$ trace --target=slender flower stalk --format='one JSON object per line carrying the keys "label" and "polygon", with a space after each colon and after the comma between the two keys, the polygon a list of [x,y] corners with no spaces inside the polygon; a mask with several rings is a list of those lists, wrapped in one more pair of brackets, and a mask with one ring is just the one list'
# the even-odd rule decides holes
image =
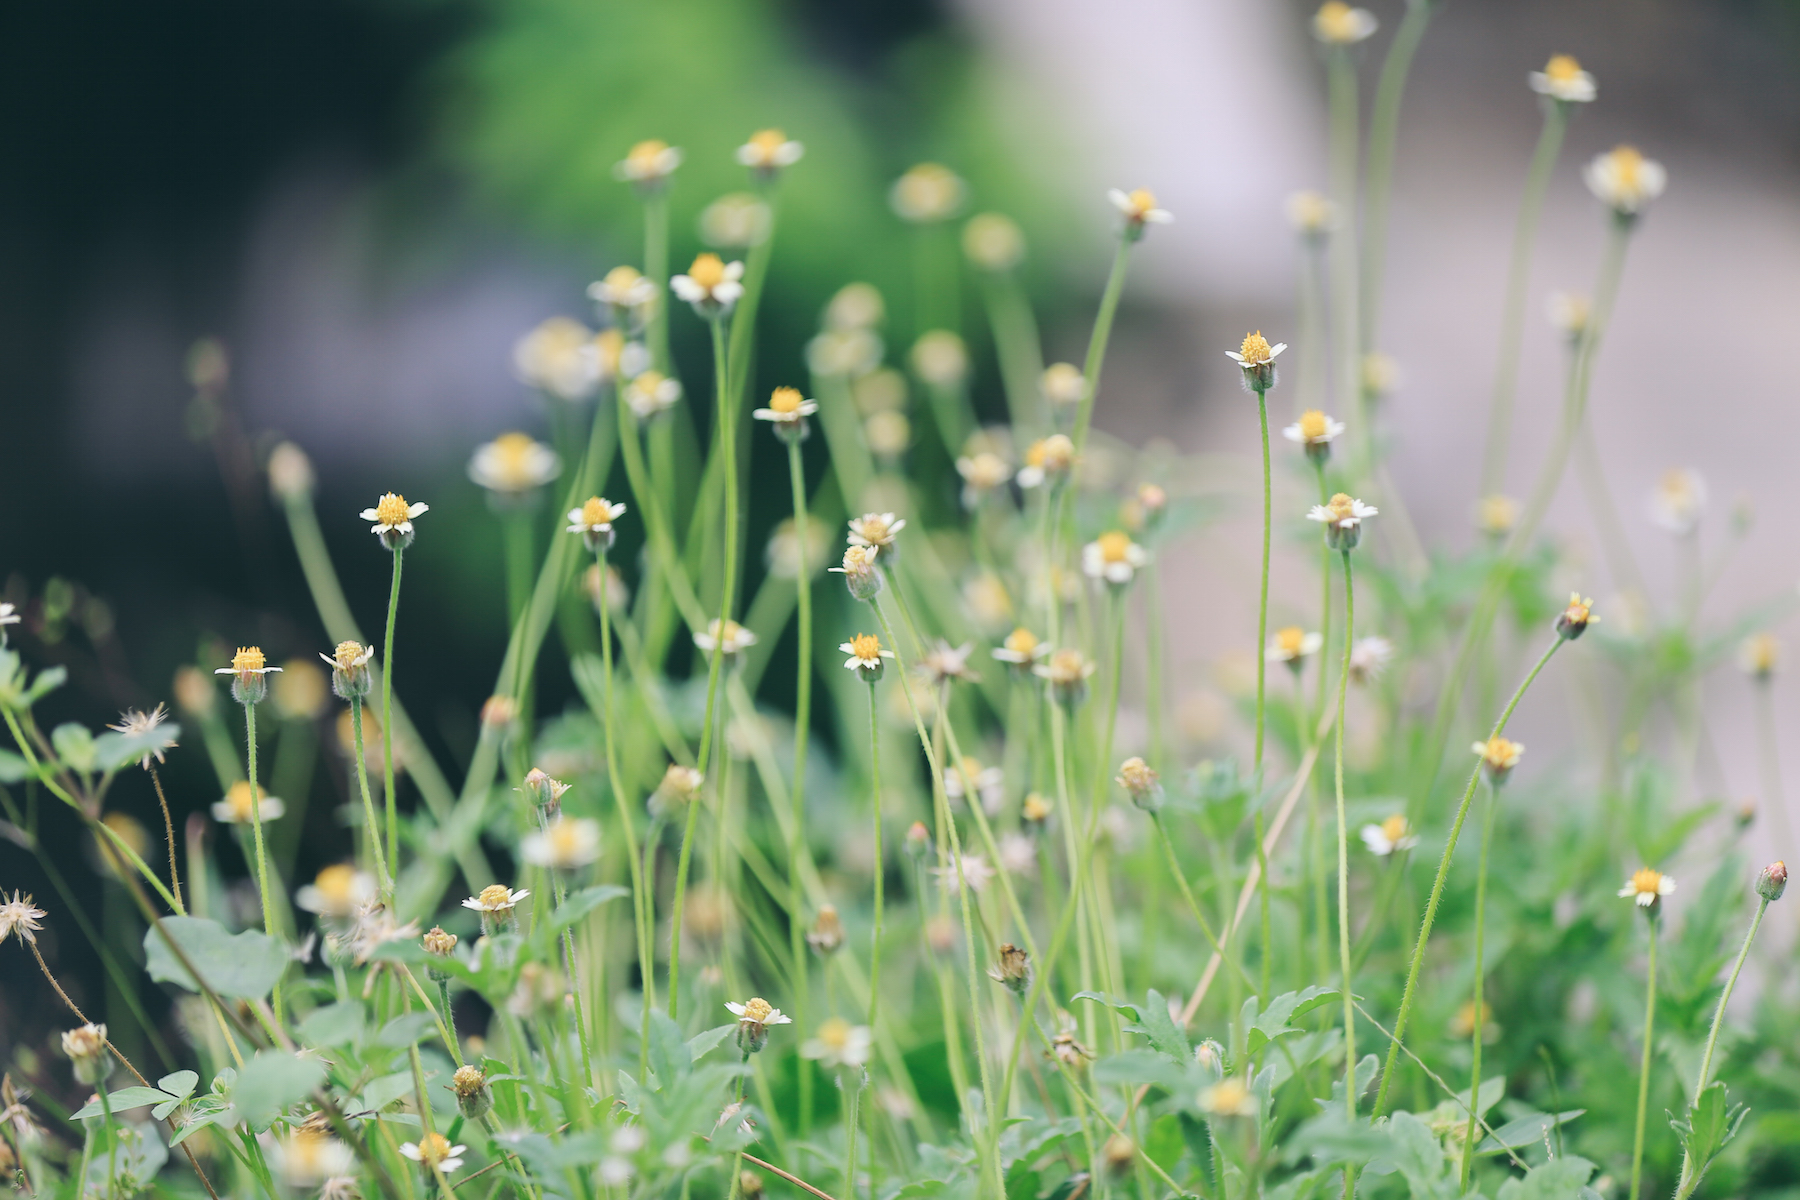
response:
{"label": "slender flower stalk", "polygon": [[878,1029],[880,991],[881,951],[884,928],[884,887],[885,861],[883,845],[882,783],[879,752],[880,736],[874,674],[864,672],[867,679],[869,703],[870,773],[874,851],[873,884],[873,924],[870,953],[868,1024],[872,1029]]}
{"label": "slender flower stalk", "polygon": [[384,800],[386,808],[387,871],[390,880],[398,876],[398,825],[392,727],[393,651],[398,602],[401,586],[404,545],[396,545],[392,551],[393,568],[382,655],[382,707],[381,730],[383,757]]}
{"label": "slender flower stalk", "polygon": [[[1357,1110],[1355,1021],[1351,954],[1348,869],[1348,831],[1344,787],[1344,729],[1350,658],[1354,635],[1354,589],[1350,547],[1346,545],[1341,551],[1345,588],[1345,623],[1335,725],[1334,780],[1337,825],[1339,957],[1343,991],[1346,1055],[1345,1099],[1347,1117],[1354,1122]],[[1354,1166],[1346,1166],[1346,1188],[1353,1186]]]}
{"label": "slender flower stalk", "polygon": [[[1261,442],[1262,466],[1263,529],[1259,595],[1258,624],[1255,645],[1260,649],[1267,642],[1267,619],[1272,536],[1272,475],[1266,386],[1259,386],[1256,391]],[[1257,679],[1253,771],[1260,782],[1265,737],[1266,657],[1259,652],[1257,656]]]}
{"label": "slender flower stalk", "polygon": [[1657,996],[1657,954],[1660,924],[1659,905],[1651,907],[1647,921],[1648,933],[1645,1015],[1636,1106],[1633,1146],[1628,1194],[1629,1200],[1639,1200],[1642,1180],[1642,1163],[1645,1140],[1648,1097],[1654,1044],[1654,1025]]}
{"label": "slender flower stalk", "polygon": [[369,784],[365,745],[363,696],[353,694],[350,703],[356,774],[364,809],[364,819],[369,853],[375,864],[380,892],[392,904],[394,887],[383,848],[382,829],[376,813]]}
{"label": "slender flower stalk", "polygon": [[[803,923],[797,916],[803,910],[804,892],[801,868],[805,834],[805,782],[810,738],[812,671],[812,579],[807,557],[809,529],[805,482],[799,437],[787,439],[796,551],[796,579],[797,637],[794,763],[791,805],[794,813],[787,846],[790,925],[790,949],[794,975],[794,993],[802,1025],[810,1028],[809,1011],[808,960]],[[810,1060],[799,1063],[802,1130],[810,1129],[814,1072]],[[879,789],[879,773],[876,767],[875,786]]]}
{"label": "slender flower stalk", "polygon": [[[1490,773],[1487,801],[1483,817],[1481,850],[1479,855],[1475,902],[1474,967],[1471,1007],[1471,1098],[1476,1097],[1480,1090],[1486,1017],[1485,984],[1485,905],[1487,893],[1489,863],[1499,799],[1497,779]],[[1478,1106],[1472,1103],[1466,1128],[1460,1167],[1460,1185],[1466,1193],[1469,1186],[1475,1148]]]}

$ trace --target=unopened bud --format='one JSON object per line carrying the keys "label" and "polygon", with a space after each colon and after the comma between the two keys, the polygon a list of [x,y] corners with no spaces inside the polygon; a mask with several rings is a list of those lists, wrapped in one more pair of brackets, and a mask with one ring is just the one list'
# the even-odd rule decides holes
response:
{"label": "unopened bud", "polygon": [[905,848],[908,855],[916,860],[922,858],[929,848],[930,844],[930,835],[925,825],[921,822],[915,821],[908,830],[905,841]]}
{"label": "unopened bud", "polygon": [[1788,872],[1784,862],[1779,860],[1764,868],[1759,874],[1755,886],[1756,893],[1766,901],[1778,900],[1782,895],[1787,884]]}
{"label": "unopened bud", "polygon": [[534,804],[547,817],[555,816],[560,808],[560,797],[572,786],[550,776],[540,768],[533,768],[525,777],[518,791]]}
{"label": "unopened bud", "polygon": [[505,694],[494,694],[485,701],[481,710],[480,721],[483,729],[499,734],[509,733],[519,716],[519,707],[517,701]]}
{"label": "unopened bud", "polygon": [[457,1098],[459,1108],[466,1119],[480,1121],[493,1107],[492,1092],[484,1073],[478,1066],[464,1065],[454,1072],[452,1086]]}

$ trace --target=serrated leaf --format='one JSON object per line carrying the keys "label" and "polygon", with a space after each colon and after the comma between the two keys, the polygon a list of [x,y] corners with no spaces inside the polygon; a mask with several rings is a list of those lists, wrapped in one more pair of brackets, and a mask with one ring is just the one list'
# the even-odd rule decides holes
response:
{"label": "serrated leaf", "polygon": [[1733,1105],[1729,1103],[1726,1085],[1722,1082],[1714,1082],[1701,1091],[1687,1109],[1685,1121],[1670,1117],[1670,1124],[1677,1134],[1687,1155],[1691,1178],[1696,1184],[1717,1156],[1736,1135],[1748,1113],[1748,1108],[1742,1104]]}
{"label": "serrated leaf", "polygon": [[678,1079],[690,1073],[693,1061],[679,1028],[665,1013],[653,1009],[650,1014],[652,1024],[649,1049],[649,1063],[660,1089],[669,1087]]}
{"label": "serrated leaf", "polygon": [[1277,997],[1249,1025],[1247,1040],[1247,1054],[1254,1055],[1267,1044],[1288,1033],[1299,1031],[1292,1028],[1292,1022],[1316,1009],[1339,999],[1342,994],[1336,989],[1316,985],[1299,992],[1290,992]]}
{"label": "serrated leaf", "polygon": [[701,1032],[686,1042],[691,1062],[699,1060],[733,1034],[737,1027],[736,1021]]}
{"label": "serrated leaf", "polygon": [[[164,917],[160,925],[185,953],[210,987],[221,996],[251,1000],[268,995],[291,961],[286,946],[261,932],[249,930],[233,935],[217,922],[206,918]],[[143,936],[147,971],[153,980],[172,982],[193,991],[201,990],[176,957],[154,926]]]}
{"label": "serrated leaf", "polygon": [[1458,1190],[1454,1180],[1450,1178],[1442,1145],[1427,1126],[1411,1113],[1397,1112],[1389,1119],[1387,1128],[1392,1144],[1383,1157],[1406,1179],[1413,1200],[1454,1200]]}
{"label": "serrated leaf", "polygon": [[1562,1156],[1530,1169],[1523,1178],[1511,1178],[1502,1183],[1497,1194],[1498,1200],[1578,1200],[1595,1168],[1593,1163],[1577,1156]]}
{"label": "serrated leaf", "polygon": [[1184,1030],[1178,1026],[1171,1015],[1166,997],[1151,988],[1147,993],[1145,1005],[1140,1011],[1139,1021],[1145,1034],[1156,1049],[1184,1064],[1192,1059],[1192,1049]]}

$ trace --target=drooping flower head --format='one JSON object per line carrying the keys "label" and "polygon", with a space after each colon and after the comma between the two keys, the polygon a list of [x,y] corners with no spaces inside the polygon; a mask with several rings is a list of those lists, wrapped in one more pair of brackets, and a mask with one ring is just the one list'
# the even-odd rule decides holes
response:
{"label": "drooping flower head", "polygon": [[384,547],[391,551],[402,550],[411,545],[414,535],[413,521],[429,509],[429,505],[424,503],[408,504],[404,497],[390,491],[382,496],[375,507],[363,510],[360,515],[363,520],[372,521],[371,532],[379,537]]}

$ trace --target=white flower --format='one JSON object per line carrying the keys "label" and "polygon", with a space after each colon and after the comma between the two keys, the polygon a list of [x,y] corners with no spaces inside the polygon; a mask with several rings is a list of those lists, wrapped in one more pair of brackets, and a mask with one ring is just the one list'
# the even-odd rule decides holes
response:
{"label": "white flower", "polygon": [[975,216],[963,228],[962,245],[965,256],[978,268],[989,271],[1005,271],[1015,267],[1025,258],[1026,248],[1023,232],[1012,219],[1000,213],[983,213]]}
{"label": "white flower", "polygon": [[264,1141],[273,1171],[289,1186],[301,1191],[321,1185],[326,1179],[348,1174],[355,1168],[355,1155],[344,1142],[303,1126],[285,1138],[268,1138]]}
{"label": "white flower", "polygon": [[1141,231],[1146,223],[1168,223],[1174,220],[1170,212],[1157,206],[1156,196],[1146,189],[1136,189],[1128,193],[1117,188],[1108,190],[1108,199],[1123,216],[1128,227]]}
{"label": "white flower", "polygon": [[829,301],[823,314],[822,325],[827,330],[840,332],[870,329],[882,323],[885,317],[885,305],[882,295],[874,285],[863,282],[853,282],[839,289]]}
{"label": "white flower", "polygon": [[906,527],[906,521],[895,517],[894,512],[880,513],[866,513],[849,521],[848,543],[855,546],[883,548],[892,548],[898,533]]}
{"label": "white flower", "polygon": [[520,852],[523,860],[532,865],[563,870],[569,870],[590,864],[599,858],[601,837],[598,821],[559,815],[546,824],[543,830],[526,836],[521,843]]}
{"label": "white flower", "polygon": [[1323,645],[1323,635],[1317,631],[1307,632],[1298,627],[1288,627],[1277,631],[1271,638],[1265,650],[1265,661],[1272,663],[1297,663],[1304,658],[1317,653]]}
{"label": "white flower", "polygon": [[1238,351],[1226,351],[1227,356],[1239,364],[1243,372],[1242,382],[1247,390],[1265,392],[1276,384],[1277,376],[1275,360],[1288,347],[1285,343],[1271,345],[1259,330],[1245,336]]}
{"label": "white flower", "polygon": [[461,1168],[466,1145],[451,1145],[443,1135],[433,1132],[423,1135],[418,1143],[405,1143],[399,1148],[402,1154],[413,1161],[429,1166],[435,1165],[443,1173],[449,1173]]}
{"label": "white flower", "polygon": [[602,279],[590,284],[587,290],[589,297],[597,302],[625,312],[633,312],[653,302],[657,295],[655,282],[628,264],[611,269]]}
{"label": "white flower", "polygon": [[856,378],[868,373],[880,365],[884,352],[884,344],[880,336],[868,328],[853,327],[842,329],[832,329],[821,333],[808,342],[806,352],[808,368],[815,376]]}
{"label": "white flower", "polygon": [[376,898],[377,890],[374,877],[347,864],[334,864],[321,869],[312,884],[304,885],[296,891],[295,903],[299,908],[325,917],[342,918],[352,916],[361,906]]}
{"label": "white flower", "polygon": [[910,356],[914,372],[928,385],[941,388],[954,387],[962,383],[968,374],[968,356],[965,344],[960,336],[948,330],[931,330],[921,335],[913,347]]}
{"label": "white flower", "polygon": [[797,389],[790,387],[778,387],[773,390],[769,407],[754,410],[752,415],[756,419],[775,423],[778,427],[800,425],[807,417],[819,411],[816,400],[805,399]]}
{"label": "white flower", "polygon": [[737,148],[735,155],[740,164],[761,172],[771,172],[797,163],[804,155],[803,143],[787,139],[782,130],[772,128],[755,132],[746,143]]}
{"label": "white flower", "polygon": [[803,1057],[816,1060],[828,1068],[844,1066],[861,1067],[868,1061],[872,1049],[873,1035],[869,1027],[852,1025],[842,1018],[832,1017],[821,1023],[815,1037],[805,1042],[800,1049]]}
{"label": "white flower", "polygon": [[1704,480],[1696,470],[1678,467],[1663,473],[1651,497],[1649,513],[1657,525],[1674,534],[1685,535],[1696,527],[1705,509],[1708,494]]}
{"label": "white flower", "polygon": [[648,420],[673,406],[682,397],[682,388],[679,381],[654,370],[645,370],[635,376],[625,390],[625,401],[639,421]]}
{"label": "white flower", "polygon": [[1649,868],[1643,868],[1634,873],[1617,893],[1619,898],[1632,898],[1638,906],[1647,908],[1657,903],[1661,898],[1670,894],[1676,889],[1677,884],[1671,877]]}
{"label": "white flower", "polygon": [[1284,428],[1283,435],[1287,440],[1305,446],[1315,446],[1331,442],[1345,431],[1345,425],[1318,410],[1308,410],[1302,414],[1300,420]]}
{"label": "white flower", "polygon": [[999,767],[985,767],[977,758],[964,755],[960,770],[955,764],[944,769],[943,776],[946,797],[953,801],[960,801],[971,790],[980,798],[984,812],[991,817],[997,815],[1003,806],[1005,798],[1005,772]]}
{"label": "white flower", "polygon": [[962,500],[965,507],[974,508],[993,490],[1005,484],[1012,477],[1012,469],[1005,459],[990,451],[983,451],[972,456],[960,456],[954,465],[964,481]]}
{"label": "white flower", "polygon": [[939,164],[926,162],[916,165],[903,174],[892,186],[889,199],[894,212],[904,220],[916,223],[938,222],[954,216],[961,208],[966,190],[964,182],[949,169]]}
{"label": "white flower", "polygon": [[34,906],[32,896],[15,891],[8,900],[4,893],[0,893],[0,943],[10,934],[16,932],[22,941],[36,943],[35,933],[41,929],[39,922],[48,914]]}
{"label": "white flower", "polygon": [[746,1003],[726,1002],[725,1006],[731,1013],[742,1021],[763,1025],[776,1025],[792,1023],[792,1019],[759,998],[754,997]]}
{"label": "white flower", "polygon": [[582,507],[570,510],[567,515],[568,522],[567,531],[572,533],[593,534],[602,534],[610,532],[615,521],[627,512],[627,505],[623,503],[614,504],[601,497],[591,497]]}
{"label": "white flower", "polygon": [[1072,406],[1085,398],[1087,390],[1085,376],[1080,368],[1071,363],[1057,362],[1044,369],[1040,385],[1045,396],[1054,406],[1063,407]]}
{"label": "white flower", "polygon": [[1025,463],[1014,478],[1021,488],[1034,489],[1048,481],[1063,478],[1073,465],[1075,457],[1073,442],[1067,435],[1059,433],[1032,443],[1026,450]]}
{"label": "white flower", "polygon": [[1573,56],[1558,54],[1551,57],[1543,71],[1530,73],[1528,77],[1529,85],[1533,91],[1559,101],[1570,103],[1584,103],[1593,101],[1598,93],[1593,75],[1581,68],[1579,63]]}
{"label": "white flower", "polygon": [[709,655],[717,648],[728,658],[739,654],[758,641],[757,635],[733,621],[714,618],[705,631],[696,631],[693,635],[694,645]]}
{"label": "white flower", "polygon": [[1015,832],[1010,832],[1001,836],[997,846],[999,863],[1002,869],[1014,876],[1031,875],[1037,870],[1037,844],[1028,836]]}
{"label": "white flower", "polygon": [[950,866],[931,869],[939,878],[940,886],[953,895],[959,894],[963,882],[975,893],[982,892],[997,873],[982,854],[951,855]]}
{"label": "white flower", "polygon": [[560,316],[547,319],[515,342],[513,353],[515,371],[522,382],[561,399],[572,401],[586,398],[599,383],[599,359],[593,343],[593,333],[579,321]]}
{"label": "white flower", "polygon": [[772,222],[771,210],[766,203],[751,193],[737,192],[721,196],[702,210],[699,225],[701,240],[710,246],[721,249],[737,249],[758,245],[767,238]]}
{"label": "white flower", "polygon": [[1584,294],[1559,291],[1551,294],[1546,303],[1546,314],[1552,325],[1572,341],[1582,336],[1586,331],[1591,315],[1591,299]]}
{"label": "white flower", "polygon": [[500,496],[517,497],[543,486],[561,473],[561,459],[551,448],[520,432],[508,432],[477,448],[467,468],[470,479],[482,487]]}
{"label": "white flower", "polygon": [[954,647],[943,639],[939,639],[922,655],[917,668],[919,673],[935,686],[954,680],[974,682],[979,680],[979,676],[967,664],[973,649],[973,643],[967,643]]}
{"label": "white flower", "polygon": [[877,674],[883,669],[882,660],[895,658],[893,652],[882,648],[878,637],[868,634],[857,634],[853,639],[840,645],[839,651],[849,656],[844,665],[848,669]]}
{"label": "white flower", "polygon": [[1368,10],[1352,7],[1341,0],[1327,0],[1317,11],[1313,19],[1313,31],[1316,38],[1324,44],[1345,46],[1355,44],[1371,36],[1378,27],[1377,19]]}
{"label": "white flower", "polygon": [[1366,683],[1380,676],[1395,653],[1393,645],[1387,638],[1377,635],[1357,639],[1351,649],[1349,670],[1351,679],[1358,683]]}
{"label": "white flower", "polygon": [[1148,565],[1151,560],[1150,553],[1121,531],[1111,531],[1103,534],[1096,540],[1085,545],[1082,552],[1082,571],[1091,578],[1102,579],[1116,586],[1131,583],[1137,569]]}
{"label": "white flower", "polygon": [[1019,667],[1030,667],[1051,653],[1052,647],[1022,626],[1013,630],[1004,640],[1001,646],[991,651],[991,655],[994,659]]}
{"label": "white flower", "polygon": [[712,318],[729,310],[743,294],[744,288],[740,281],[744,272],[744,265],[740,260],[726,264],[715,254],[703,253],[696,258],[686,274],[675,275],[670,281],[671,288],[679,298],[691,304],[702,316]]}
{"label": "white flower", "polygon": [[519,902],[530,895],[529,889],[514,891],[503,885],[495,884],[485,888],[476,896],[465,899],[462,903],[463,907],[483,913],[510,913]]}
{"label": "white flower", "polygon": [[21,623],[22,618],[13,602],[0,602],[0,636],[3,636],[4,626]]}
{"label": "white flower", "polygon": [[281,799],[267,795],[261,787],[256,788],[256,803],[253,811],[251,787],[248,781],[240,780],[232,784],[225,797],[210,807],[214,820],[224,824],[243,824],[252,822],[258,812],[260,821],[267,822],[280,818],[285,813],[285,804]]}
{"label": "white flower", "polygon": [[682,161],[682,151],[660,140],[646,140],[635,144],[628,153],[627,157],[614,166],[614,178],[647,186],[654,186],[661,183],[678,168]]}
{"label": "white flower", "polygon": [[1644,206],[1661,195],[1666,187],[1667,177],[1665,169],[1659,162],[1645,158],[1634,146],[1620,145],[1613,150],[1596,156],[1584,169],[1584,180],[1594,196],[1624,218],[1637,215]]}
{"label": "white flower", "polygon": [[1326,504],[1312,506],[1307,515],[1307,519],[1325,524],[1328,545],[1335,549],[1347,549],[1355,546],[1360,536],[1360,525],[1365,519],[1379,514],[1379,509],[1339,492]]}
{"label": "white flower", "polygon": [[1379,824],[1368,824],[1362,827],[1360,834],[1367,848],[1378,857],[1386,857],[1399,850],[1405,850],[1416,846],[1419,840],[1404,815],[1395,814]]}
{"label": "white flower", "polygon": [[402,495],[390,492],[380,497],[376,506],[362,511],[359,516],[364,520],[373,522],[371,532],[381,537],[385,546],[395,537],[410,539],[414,532],[413,521],[429,510],[429,505],[424,503],[408,504]]}

